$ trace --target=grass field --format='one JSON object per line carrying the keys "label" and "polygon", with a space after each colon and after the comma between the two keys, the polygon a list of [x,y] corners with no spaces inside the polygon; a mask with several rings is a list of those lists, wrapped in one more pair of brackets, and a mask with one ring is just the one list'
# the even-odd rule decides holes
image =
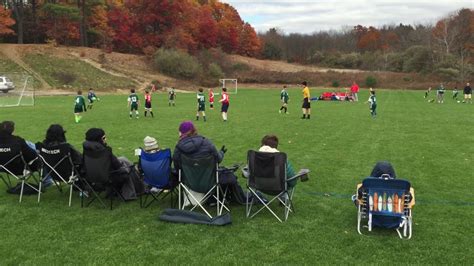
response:
{"label": "grass field", "polygon": [[[274,133],[280,137],[280,150],[287,153],[295,168],[308,168],[312,171],[308,182],[298,184],[294,199],[296,213],[281,224],[268,213],[263,213],[250,220],[244,218],[245,206],[231,206],[233,225],[224,227],[171,224],[157,221],[157,215],[170,204],[165,201],[145,209],[139,209],[139,202],[122,203],[112,211],[102,209],[97,205],[81,209],[78,194],[74,196],[72,208],[67,207],[67,197],[53,188],[45,193],[39,206],[34,196],[25,197],[20,205],[17,196],[6,194],[4,184],[0,185],[1,251],[0,264],[199,264],[327,264],[331,263],[384,264],[472,264],[474,260],[472,243],[474,212],[473,180],[474,166],[474,105],[458,104],[448,98],[445,104],[430,104],[424,100],[420,91],[399,91],[381,90],[377,92],[379,117],[371,119],[365,103],[313,102],[311,120],[300,120],[300,90],[290,90],[289,115],[279,115],[279,91],[246,89],[231,97],[228,123],[221,122],[218,110],[207,110],[208,122],[196,122],[199,132],[213,141],[218,148],[225,143],[228,149],[223,165],[245,162],[247,149],[257,149],[263,134]],[[125,95],[119,96],[98,95],[101,99],[79,124],[74,124],[72,112],[73,97],[39,97],[35,107],[1,109],[1,120],[11,119],[16,122],[16,134],[33,141],[41,141],[49,124],[60,123],[66,128],[69,142],[79,148],[89,127],[102,127],[106,132],[109,143],[117,155],[123,155],[135,160],[133,150],[141,145],[145,135],[156,136],[161,147],[175,147],[179,123],[184,120],[195,120],[195,94],[179,94],[176,107],[168,107],[165,94],[156,94],[153,99],[155,118],[129,119]],[[417,201],[414,211],[413,239],[406,241],[400,240],[395,231],[381,230],[362,236],[356,232],[356,210],[350,199],[358,182],[368,175],[377,160],[388,160],[394,164],[398,177],[410,180],[416,191]],[[360,99],[368,99],[367,91],[363,91]],[[313,89],[312,95],[320,93]]]}

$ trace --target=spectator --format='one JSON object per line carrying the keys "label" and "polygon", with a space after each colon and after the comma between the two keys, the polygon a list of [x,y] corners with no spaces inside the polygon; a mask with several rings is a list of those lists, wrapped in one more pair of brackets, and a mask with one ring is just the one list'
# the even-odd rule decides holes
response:
{"label": "spectator", "polygon": [[45,148],[56,146],[61,144],[65,144],[65,143],[69,145],[70,148],[71,158],[75,166],[79,168],[82,164],[82,154],[73,147],[72,145],[68,144],[65,136],[66,131],[65,131],[61,125],[57,124],[51,124],[47,131],[45,138],[42,143],[43,144]]}
{"label": "spectator", "polygon": [[18,136],[12,135],[15,129],[15,125],[13,121],[3,121],[0,125],[0,144],[3,144],[3,146],[11,146],[18,145],[26,163],[28,163],[30,169],[35,171],[39,170],[39,165],[40,165],[34,144],[26,141],[22,138]]}
{"label": "spectator", "polygon": [[[278,136],[274,135],[266,135],[262,138],[261,143],[262,146],[259,148],[259,152],[263,152],[276,153],[280,151],[278,150],[277,150],[279,142]],[[288,161],[287,160],[286,170],[287,178],[289,178],[295,176],[295,173],[293,169],[292,164]],[[291,188],[295,186],[297,180],[296,179],[289,181],[287,184],[289,188]]]}
{"label": "spectator", "polygon": [[180,124],[179,131],[179,139],[174,151],[173,158],[174,165],[176,169],[180,168],[181,155],[183,154],[191,158],[195,158],[213,155],[219,163],[223,160],[224,154],[226,151],[225,146],[222,147],[220,151],[218,151],[212,142],[208,139],[198,134],[196,129],[191,121],[186,121]]}
{"label": "spectator", "polygon": [[112,153],[112,148],[107,145],[106,139],[106,135],[103,129],[97,128],[92,128],[87,131],[85,135],[86,139],[83,145],[83,149],[84,155],[95,157],[104,151],[106,151],[110,159],[111,163],[109,171],[110,171],[110,180],[115,187],[119,189],[127,182],[128,174],[132,165],[132,164],[127,158],[123,157],[118,158]]}
{"label": "spectator", "polygon": [[353,96],[354,101],[358,101],[358,97],[359,87],[355,81],[353,81],[351,88],[352,89],[350,89]]}
{"label": "spectator", "polygon": [[465,103],[470,102],[472,105],[472,88],[470,87],[470,83],[467,83],[465,88],[463,89],[464,97],[463,103]]}

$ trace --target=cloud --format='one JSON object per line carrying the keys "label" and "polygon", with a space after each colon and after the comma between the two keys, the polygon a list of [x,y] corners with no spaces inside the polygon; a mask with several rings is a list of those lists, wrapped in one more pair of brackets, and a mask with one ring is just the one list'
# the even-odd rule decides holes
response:
{"label": "cloud", "polygon": [[377,26],[393,24],[419,24],[434,23],[440,18],[460,8],[474,8],[474,0],[403,0],[399,1],[389,0],[342,0],[284,1],[277,0],[273,1],[222,0],[222,2],[228,3],[237,9],[244,21],[249,22],[258,31],[262,32],[274,27],[278,28],[287,33],[310,33],[323,30],[338,30],[347,25],[353,26],[359,24],[367,26]]}

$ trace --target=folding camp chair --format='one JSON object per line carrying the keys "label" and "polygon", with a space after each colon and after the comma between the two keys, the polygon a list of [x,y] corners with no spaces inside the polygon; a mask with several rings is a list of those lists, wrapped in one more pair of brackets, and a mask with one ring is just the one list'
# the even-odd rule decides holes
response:
{"label": "folding camp chair", "polygon": [[27,182],[30,178],[34,180],[37,185],[39,185],[41,179],[35,176],[35,171],[32,170],[30,166],[26,161],[22,154],[20,145],[16,144],[13,145],[9,144],[0,144],[0,177],[9,189],[13,188],[10,176],[13,177],[19,181],[21,181],[21,186],[19,202],[21,203],[23,195],[24,188],[25,184],[35,191],[39,192],[38,188]]}
{"label": "folding camp chair", "polygon": [[[171,204],[173,207],[173,196],[175,193],[175,189],[176,185],[171,178],[171,153],[170,149],[164,149],[154,153],[148,153],[142,150],[140,154],[140,165],[141,173],[144,177],[143,181],[148,187],[145,192],[145,199],[143,202],[142,199],[143,195],[140,196],[140,203],[141,207],[147,207],[159,199],[160,195],[163,195],[162,199],[169,195],[171,198]],[[147,203],[149,196],[152,196],[153,199]],[[164,191],[168,191],[168,193],[164,193]],[[156,189],[156,192],[152,191]]]}
{"label": "folding camp chair", "polygon": [[[117,172],[110,172],[111,163],[108,151],[105,150],[101,152],[93,155],[88,155],[85,151],[83,155],[84,160],[85,178],[81,179],[83,182],[90,198],[86,206],[88,206],[97,199],[104,208],[108,208],[107,207],[101,197],[102,192],[106,192],[106,197],[110,197],[110,209],[113,210],[113,199],[116,194],[121,200],[125,202],[125,200],[121,193],[112,183],[110,177],[114,174],[120,174]],[[81,199],[81,207],[84,207],[84,193]]]}
{"label": "folding camp chair", "polygon": [[[300,171],[297,175],[288,178],[286,173],[287,159],[287,155],[281,152],[277,153],[260,152],[248,150],[248,167],[247,186],[248,190],[252,194],[247,197],[246,210],[246,217],[252,218],[264,209],[269,210],[275,217],[279,221],[287,220],[289,213],[294,211],[292,200],[294,192],[294,187],[289,187],[287,183],[307,175],[309,170]],[[275,201],[278,201],[283,205],[284,209],[283,217],[280,217],[271,209],[270,204]],[[263,206],[252,214],[252,208],[254,203],[261,203]],[[265,200],[261,193],[273,196],[270,200]]]}
{"label": "folding camp chair", "polygon": [[[46,147],[39,142],[36,146],[40,153],[39,156],[42,162],[41,175],[43,179],[50,177],[52,178],[54,183],[60,192],[62,192],[62,183],[69,185],[69,206],[71,206],[73,186],[82,194],[82,189],[75,183],[79,181],[79,174],[72,160],[70,146],[66,143],[48,147]],[[42,182],[39,183],[38,202],[40,203]]]}
{"label": "folding camp chair", "polygon": [[[184,155],[181,155],[181,167],[179,171],[178,197],[179,209],[183,209],[186,207],[183,201],[185,196],[190,204],[196,203],[191,209],[192,212],[196,207],[200,207],[206,214],[210,218],[214,218],[204,206],[208,199],[212,198],[216,200],[216,215],[221,215],[224,209],[230,211],[225,204],[225,195],[222,194],[222,189],[219,181],[218,164],[215,157],[212,155],[206,157],[196,158],[190,158]],[[202,199],[198,199],[193,192],[201,193],[205,194]]]}
{"label": "folding camp chair", "polygon": [[[363,180],[362,184],[358,186],[357,197],[358,212],[357,221],[357,229],[360,235],[362,232],[361,227],[363,220],[367,220],[367,226],[369,233],[375,227],[387,228],[396,230],[400,238],[410,239],[412,235],[412,209],[415,203],[414,193],[413,189],[408,181],[399,179],[379,178],[370,177]],[[403,228],[403,233],[399,231]]]}

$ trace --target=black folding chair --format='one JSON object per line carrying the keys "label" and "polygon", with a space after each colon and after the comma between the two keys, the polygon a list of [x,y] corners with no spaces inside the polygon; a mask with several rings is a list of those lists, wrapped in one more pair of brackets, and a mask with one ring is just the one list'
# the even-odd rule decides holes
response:
{"label": "black folding chair", "polygon": [[[214,218],[206,208],[205,205],[208,199],[212,197],[216,200],[216,214],[221,215],[224,209],[230,211],[225,205],[225,196],[222,195],[222,189],[219,181],[218,164],[215,157],[212,155],[199,158],[190,158],[184,155],[181,155],[181,167],[179,170],[178,200],[179,204],[179,209],[185,209],[183,202],[183,196],[187,197],[188,202],[192,205],[191,211],[198,207],[204,211],[209,218]],[[198,199],[193,195],[192,191],[204,194],[203,199]]]}
{"label": "black folding chair", "polygon": [[39,187],[40,179],[35,176],[35,172],[26,161],[22,154],[20,144],[0,144],[0,177],[9,189],[13,188],[11,177],[13,177],[21,182],[21,186],[19,202],[21,203],[23,195],[24,188],[25,184],[35,191],[39,193],[39,189],[35,185],[31,185],[28,181],[31,177]]}
{"label": "black folding chair", "polygon": [[[101,197],[102,192],[106,192],[106,197],[110,197],[110,209],[113,210],[113,199],[116,194],[121,200],[126,202],[119,189],[115,187],[111,180],[111,176],[114,174],[121,174],[117,171],[113,172],[110,171],[111,161],[109,152],[105,150],[101,152],[94,152],[94,154],[89,154],[85,150],[83,156],[84,162],[85,176],[82,180],[85,186],[85,190],[89,192],[87,196],[91,199],[85,204],[88,206],[97,199],[104,208],[108,208],[107,207]],[[81,207],[84,207],[84,199],[86,196],[84,192],[81,198]]]}
{"label": "black folding chair", "polygon": [[[41,142],[35,145],[40,152],[39,156],[42,162],[41,175],[44,181],[47,178],[51,177],[55,185],[61,193],[62,191],[62,183],[69,185],[69,206],[71,206],[73,187],[75,187],[82,195],[82,189],[76,184],[79,180],[79,174],[72,160],[70,145],[66,143],[48,147],[45,147]],[[42,193],[41,189],[43,181],[39,183],[38,204]]]}
{"label": "black folding chair", "polygon": [[[248,176],[247,187],[251,195],[247,196],[246,213],[247,218],[252,218],[260,212],[265,209],[269,210],[281,223],[284,219],[286,221],[290,212],[294,212],[293,204],[292,200],[295,188],[287,186],[289,182],[308,174],[309,170],[300,171],[298,174],[292,177],[287,177],[286,171],[287,163],[287,155],[281,152],[277,153],[260,152],[248,150]],[[270,204],[275,201],[279,201],[284,208],[283,217],[280,217],[271,209]],[[252,214],[252,208],[254,203],[261,203],[263,206]],[[268,195],[273,196],[270,200],[265,200],[261,193]]]}

